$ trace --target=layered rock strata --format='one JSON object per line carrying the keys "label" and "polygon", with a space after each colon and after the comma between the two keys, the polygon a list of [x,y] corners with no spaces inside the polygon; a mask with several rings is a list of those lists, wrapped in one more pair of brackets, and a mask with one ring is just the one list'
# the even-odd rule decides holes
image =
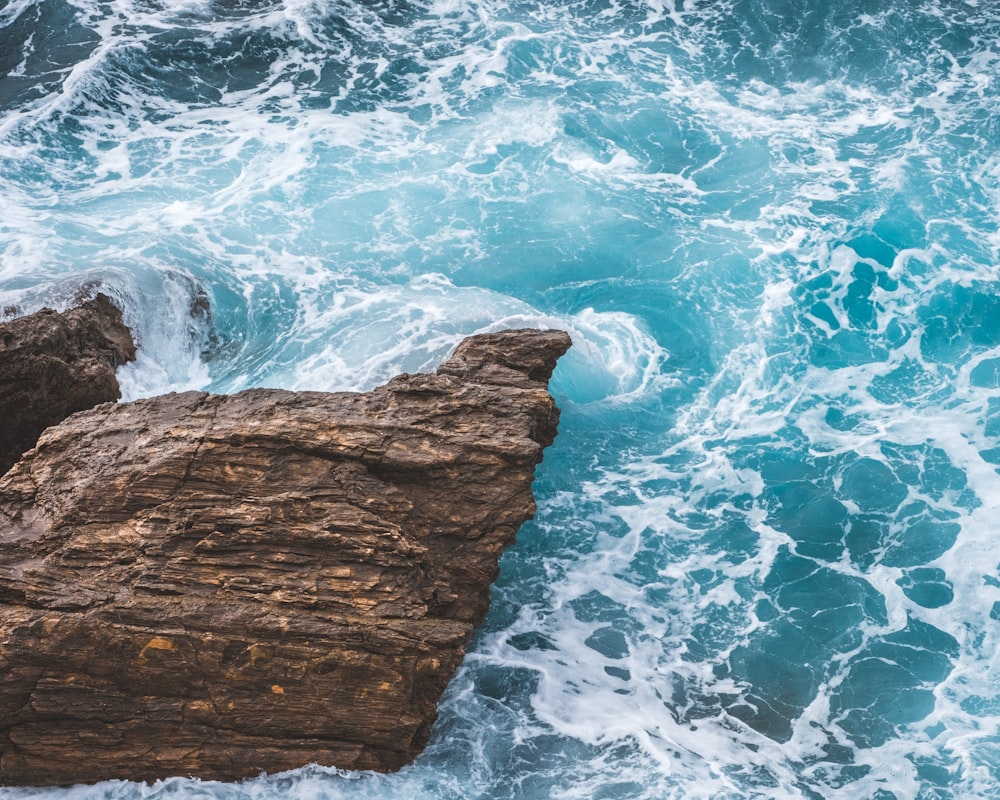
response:
{"label": "layered rock strata", "polygon": [[71,414],[120,397],[120,389],[115,373],[117,367],[135,359],[135,348],[130,332],[123,324],[120,312],[106,295],[98,294],[96,298],[64,313],[45,309],[0,325],[0,475],[5,472],[32,446],[45,428],[59,422]]}
{"label": "layered rock strata", "polygon": [[368,393],[298,393],[260,389],[229,396],[187,393],[94,408],[49,429],[0,483],[0,785],[52,785],[117,778],[149,780],[177,774],[231,780],[317,763],[350,769],[396,770],[425,746],[441,692],[457,667],[475,625],[483,618],[501,552],[535,508],[531,485],[536,466],[557,432],[558,411],[546,388],[554,364],[571,342],[557,331],[509,331],[468,338],[434,374],[403,375]]}

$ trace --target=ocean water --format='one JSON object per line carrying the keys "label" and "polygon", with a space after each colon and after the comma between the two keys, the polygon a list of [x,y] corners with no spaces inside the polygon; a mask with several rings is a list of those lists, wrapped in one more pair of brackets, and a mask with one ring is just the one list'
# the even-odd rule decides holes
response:
{"label": "ocean water", "polygon": [[178,777],[151,785],[111,782],[91,787],[0,790],[4,800],[337,800],[343,798],[669,800],[997,800],[1000,782],[1000,4],[984,0],[0,0],[0,314],[7,317],[105,290],[122,306],[142,348],[138,362],[119,371],[127,400],[177,389],[369,389],[401,371],[432,370],[466,334],[515,326],[565,328],[576,342],[552,379],[563,422],[535,481],[539,510],[504,557],[489,616],[444,697],[430,746],[411,767],[387,776],[312,767],[232,785]]}

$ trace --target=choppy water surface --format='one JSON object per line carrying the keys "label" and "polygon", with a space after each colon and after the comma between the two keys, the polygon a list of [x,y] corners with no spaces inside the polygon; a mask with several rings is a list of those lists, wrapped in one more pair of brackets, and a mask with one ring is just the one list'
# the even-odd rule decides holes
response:
{"label": "choppy water surface", "polygon": [[552,0],[214,0],[0,0],[0,309],[7,317],[102,290],[115,296],[141,341],[142,357],[120,374],[129,399],[181,388],[368,389],[398,372],[433,368],[465,334],[511,326],[564,327],[577,343],[558,368],[552,388],[565,414],[536,482],[540,511],[505,557],[490,616],[445,697],[430,749],[401,774],[377,776],[311,768],[233,786],[176,779],[149,786],[119,783],[64,790],[0,790],[14,800],[482,798],[995,800],[1000,794],[1000,508],[1000,10],[993,2],[949,0]]}

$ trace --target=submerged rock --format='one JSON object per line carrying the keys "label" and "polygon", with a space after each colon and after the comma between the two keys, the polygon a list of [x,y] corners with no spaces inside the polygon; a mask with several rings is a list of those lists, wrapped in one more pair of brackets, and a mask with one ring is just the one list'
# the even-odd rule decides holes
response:
{"label": "submerged rock", "polygon": [[0,474],[6,472],[35,442],[44,429],[61,421],[71,414],[121,397],[114,369],[135,358],[135,349],[130,332],[122,323],[121,313],[106,295],[98,294],[96,298],[64,313],[43,309],[33,314],[0,324]]}
{"label": "submerged rock", "polygon": [[509,331],[467,338],[435,374],[403,375],[368,393],[300,393],[259,389],[231,396],[185,393],[92,409],[49,429],[0,485],[0,785],[50,785],[118,778],[149,780],[177,774],[229,780],[315,763],[350,769],[396,770],[425,746],[440,694],[459,664],[474,627],[484,617],[500,554],[535,508],[531,485],[536,465],[555,436],[558,413],[546,385],[556,361],[571,345],[565,332]]}

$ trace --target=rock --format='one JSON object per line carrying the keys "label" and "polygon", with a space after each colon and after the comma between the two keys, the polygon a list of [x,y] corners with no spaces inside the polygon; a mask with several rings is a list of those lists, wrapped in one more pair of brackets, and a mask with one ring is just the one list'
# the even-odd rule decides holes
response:
{"label": "rock", "polygon": [[0,474],[6,472],[35,442],[44,429],[61,421],[71,414],[121,397],[114,369],[136,358],[131,334],[122,322],[121,313],[106,295],[98,294],[96,298],[64,313],[43,309],[31,315],[0,324]]}
{"label": "rock", "polygon": [[297,393],[257,388],[232,396],[187,393],[94,408],[53,426],[0,482],[0,785],[52,785],[120,778],[146,781],[178,774],[228,781],[315,763],[350,769],[396,770],[424,748],[442,691],[459,664],[475,625],[484,618],[500,554],[535,508],[531,485],[536,465],[556,434],[558,413],[546,385],[556,361],[571,344],[565,332],[511,331],[467,338],[435,374],[403,375],[368,393]]}

